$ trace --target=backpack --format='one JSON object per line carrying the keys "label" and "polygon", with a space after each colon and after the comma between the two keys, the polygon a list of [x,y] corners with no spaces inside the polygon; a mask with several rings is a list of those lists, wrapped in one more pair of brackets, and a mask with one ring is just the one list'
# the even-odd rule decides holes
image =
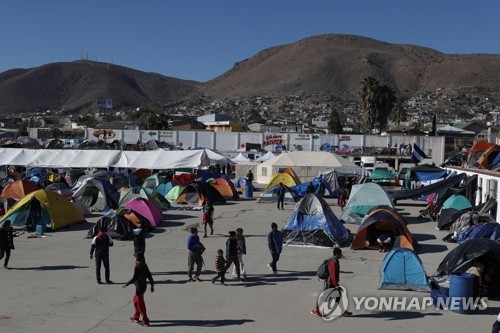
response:
{"label": "backpack", "polygon": [[329,273],[328,268],[329,264],[332,259],[325,259],[320,265],[317,270],[317,275],[319,279],[325,280],[329,277]]}

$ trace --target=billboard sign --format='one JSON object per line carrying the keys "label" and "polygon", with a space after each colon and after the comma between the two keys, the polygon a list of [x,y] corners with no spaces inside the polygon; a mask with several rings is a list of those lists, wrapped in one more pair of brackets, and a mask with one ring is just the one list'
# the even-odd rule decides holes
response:
{"label": "billboard sign", "polygon": [[106,98],[98,98],[97,103],[97,108],[100,109],[112,109],[112,99]]}

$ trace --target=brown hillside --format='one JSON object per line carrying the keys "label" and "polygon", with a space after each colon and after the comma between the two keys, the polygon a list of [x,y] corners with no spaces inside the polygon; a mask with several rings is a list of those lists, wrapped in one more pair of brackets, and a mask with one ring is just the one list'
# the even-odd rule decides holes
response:
{"label": "brown hillside", "polygon": [[120,66],[103,63],[82,60],[68,63],[54,63],[30,69],[15,69],[0,73],[0,112],[28,112],[38,109],[42,110],[53,109],[80,110],[94,107],[98,97],[112,98],[114,107],[128,106],[135,107],[153,102],[160,104],[166,104],[179,100],[194,91],[199,83],[164,76],[154,73],[147,73]]}
{"label": "brown hillside", "polygon": [[301,40],[295,43],[266,49],[252,57],[238,63],[225,74],[205,83],[206,94],[219,98],[223,97],[278,94],[279,95],[310,95],[314,94],[333,95],[341,98],[358,99],[357,94],[362,79],[369,75],[376,77],[381,82],[390,84],[401,96],[411,96],[417,91],[433,91],[438,88],[461,88],[465,87],[500,88],[500,55],[477,54],[473,55],[447,55],[428,48],[410,45],[391,44],[359,36],[331,34],[315,36]]}

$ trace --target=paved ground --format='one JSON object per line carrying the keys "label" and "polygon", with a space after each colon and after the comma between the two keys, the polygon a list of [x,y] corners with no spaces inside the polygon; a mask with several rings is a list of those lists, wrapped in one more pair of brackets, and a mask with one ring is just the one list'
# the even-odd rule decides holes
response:
{"label": "paved ground", "polygon": [[[286,205],[284,211],[277,210],[273,204],[258,204],[254,198],[215,207],[215,236],[202,240],[208,249],[205,254],[206,270],[203,282],[187,282],[186,269],[187,256],[185,245],[189,227],[201,222],[201,212],[172,210],[165,213],[166,221],[147,240],[146,258],[157,285],[155,293],[148,292],[145,296],[152,327],[144,328],[131,322],[133,285],[123,290],[120,285],[131,278],[133,270],[132,242],[116,241],[111,251],[111,277],[116,285],[96,285],[94,273],[94,262],[89,259],[90,240],[85,238],[89,228],[99,217],[90,218],[89,223],[53,233],[42,239],[27,239],[27,233],[15,239],[16,248],[11,257],[12,271],[0,270],[0,332],[72,332],[134,332],[138,330],[148,330],[154,332],[198,332],[202,330],[217,332],[311,332],[328,330],[358,332],[449,332],[489,332],[499,310],[500,302],[490,302],[488,310],[472,315],[463,315],[431,308],[426,311],[392,312],[359,311],[350,318],[341,318],[328,323],[309,314],[321,285],[315,275],[318,264],[331,254],[331,249],[296,247],[286,247],[278,264],[280,276],[272,276],[266,266],[270,258],[267,250],[266,237],[270,223],[276,221],[282,227],[293,211],[293,205]],[[379,271],[384,255],[372,250],[352,251],[346,247],[342,267],[341,280],[351,295],[364,296],[392,295],[405,296],[429,296],[425,294],[401,291],[378,291]],[[244,258],[249,276],[244,282],[229,281],[228,286],[212,285],[209,281],[213,274],[215,253],[218,248],[224,248],[227,232],[241,226],[247,236],[248,255]],[[435,223],[418,221],[415,217],[421,207],[414,201],[401,202],[398,207],[409,220],[409,228],[423,246],[420,256],[428,273],[433,273],[447,251],[453,246],[440,240],[445,234],[435,229]],[[334,200],[328,199],[338,217],[339,209]],[[356,225],[347,225],[351,232],[356,232]]]}

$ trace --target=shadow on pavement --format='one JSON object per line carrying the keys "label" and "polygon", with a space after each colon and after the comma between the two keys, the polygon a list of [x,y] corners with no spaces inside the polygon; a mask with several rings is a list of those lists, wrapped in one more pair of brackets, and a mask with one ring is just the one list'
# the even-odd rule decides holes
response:
{"label": "shadow on pavement", "polygon": [[231,326],[242,325],[249,322],[254,322],[254,320],[246,319],[233,319],[211,320],[191,320],[185,319],[187,320],[150,320],[150,327],[158,327],[181,326],[187,326],[210,327],[214,327]]}
{"label": "shadow on pavement", "polygon": [[64,265],[58,265],[56,266],[46,266],[32,267],[12,268],[12,270],[67,270],[81,268],[89,268],[89,266],[84,266]]}
{"label": "shadow on pavement", "polygon": [[425,313],[413,311],[384,311],[382,312],[378,312],[366,314],[356,314],[354,313],[352,317],[357,318],[377,318],[384,319],[389,321],[398,320],[403,320],[418,319],[423,318],[427,316],[442,316],[442,313]]}

